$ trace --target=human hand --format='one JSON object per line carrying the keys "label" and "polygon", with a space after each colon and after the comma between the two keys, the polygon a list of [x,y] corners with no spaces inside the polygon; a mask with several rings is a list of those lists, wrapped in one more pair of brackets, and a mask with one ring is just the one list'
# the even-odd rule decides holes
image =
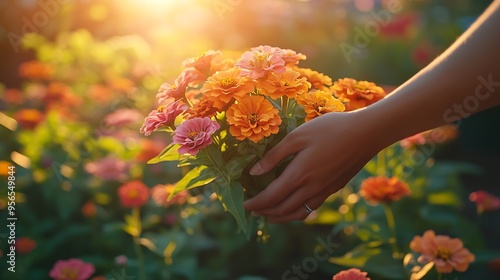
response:
{"label": "human hand", "polygon": [[255,214],[269,217],[269,222],[276,223],[305,219],[308,215],[304,203],[313,209],[318,208],[325,200],[329,196],[345,186],[352,177],[383,147],[371,139],[374,135],[373,120],[368,122],[361,113],[362,111],[345,113],[329,113],[300,126],[287,135],[282,141],[268,152],[251,170],[250,175],[260,175],[268,172],[289,156],[294,155],[293,159],[280,176],[258,195],[246,201],[244,207]]}

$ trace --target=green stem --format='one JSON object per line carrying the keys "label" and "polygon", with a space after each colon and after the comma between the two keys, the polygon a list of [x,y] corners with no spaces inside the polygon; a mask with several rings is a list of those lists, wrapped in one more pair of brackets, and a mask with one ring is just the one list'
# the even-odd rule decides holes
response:
{"label": "green stem", "polygon": [[389,204],[387,203],[382,203],[385,213],[387,219],[388,225],[390,232],[392,238],[391,238],[390,242],[393,248],[393,257],[395,258],[399,257],[400,252],[399,251],[397,240],[396,230],[395,225],[395,221],[394,216]]}
{"label": "green stem", "polygon": [[282,114],[286,117],[288,117],[287,115],[287,111],[289,102],[289,98],[285,95],[286,96],[282,96],[281,101],[282,105],[281,103]]}
{"label": "green stem", "polygon": [[139,280],[147,280],[144,268],[144,259],[141,248],[140,241],[140,237],[142,229],[140,215],[140,208],[138,207],[133,207],[132,212],[133,217],[136,221],[137,229],[138,230],[137,234],[133,236],[134,245],[134,249],[135,249],[138,261],[139,275]]}
{"label": "green stem", "polygon": [[230,177],[224,172],[220,166],[213,158],[209,150],[209,148],[205,148],[207,149],[202,149],[204,150],[207,157],[215,168],[219,171],[220,175],[221,173],[222,175],[228,184],[231,182]]}
{"label": "green stem", "polygon": [[442,273],[438,273],[438,280],[442,280]]}

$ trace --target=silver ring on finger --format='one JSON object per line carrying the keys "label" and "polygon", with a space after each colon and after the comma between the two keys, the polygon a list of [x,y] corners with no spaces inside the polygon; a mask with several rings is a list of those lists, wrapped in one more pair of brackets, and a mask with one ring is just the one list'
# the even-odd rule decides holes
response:
{"label": "silver ring on finger", "polygon": [[306,210],[306,213],[309,214],[314,211],[312,210],[314,209],[312,209],[305,203],[304,202],[304,206]]}

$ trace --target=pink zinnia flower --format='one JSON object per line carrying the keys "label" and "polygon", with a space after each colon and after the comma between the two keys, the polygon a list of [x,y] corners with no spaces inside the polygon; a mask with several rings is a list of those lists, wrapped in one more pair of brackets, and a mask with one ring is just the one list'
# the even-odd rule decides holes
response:
{"label": "pink zinnia flower", "polygon": [[130,167],[129,163],[116,157],[112,156],[109,156],[102,159],[85,164],[84,168],[86,172],[92,175],[108,181],[117,180],[124,180],[128,178],[128,171]]}
{"label": "pink zinnia flower", "polygon": [[180,125],[175,131],[173,138],[173,144],[181,144],[181,146],[178,150],[180,154],[186,154],[196,155],[199,151],[201,149],[211,144],[212,140],[211,135],[221,127],[216,121],[212,121],[208,116],[203,118],[195,118],[187,120]]}
{"label": "pink zinnia flower", "polygon": [[137,110],[135,109],[123,108],[115,111],[105,116],[104,121],[104,123],[108,126],[123,126],[135,123],[136,122],[141,119],[142,114]]}
{"label": "pink zinnia flower", "polygon": [[248,76],[253,79],[257,79],[263,77],[270,72],[278,73],[282,73],[286,71],[285,65],[284,54],[283,50],[276,48],[268,46],[253,47],[250,51],[245,52],[241,57],[236,63],[235,65],[241,69],[241,76]]}
{"label": "pink zinnia flower", "polygon": [[172,101],[173,100],[177,100],[182,99],[185,95],[186,90],[189,84],[197,79],[199,75],[197,71],[192,71],[195,69],[185,69],[174,82],[173,84],[165,83],[161,85],[156,97],[158,99],[158,103],[161,104]]}
{"label": "pink zinnia flower", "polygon": [[148,136],[154,131],[160,127],[164,126],[168,126],[173,124],[176,117],[182,113],[187,109],[187,106],[179,100],[169,104],[165,106],[161,106],[156,110],[152,110],[148,116],[146,117],[142,126],[140,129],[140,132],[147,136]]}
{"label": "pink zinnia flower", "polygon": [[95,272],[94,266],[90,263],[86,263],[79,259],[71,259],[67,260],[60,260],[55,263],[49,274],[50,277],[57,280],[85,280],[89,279],[91,275]]}
{"label": "pink zinnia flower", "polygon": [[474,192],[469,195],[469,200],[475,203],[476,203],[479,212],[488,211],[493,211],[499,209],[500,209],[500,198],[481,190]]}
{"label": "pink zinnia flower", "polygon": [[425,264],[433,261],[438,273],[450,273],[454,270],[461,272],[463,272],[467,270],[470,263],[474,261],[475,257],[468,249],[464,248],[461,240],[457,238],[450,238],[449,236],[441,235],[435,235],[434,230],[428,230],[421,236],[415,236],[410,245],[410,249],[422,255],[418,259],[419,262]]}
{"label": "pink zinnia flower", "polygon": [[332,280],[369,280],[371,279],[365,276],[367,276],[367,272],[363,272],[360,270],[356,268],[352,268],[350,269],[341,271],[333,276]]}

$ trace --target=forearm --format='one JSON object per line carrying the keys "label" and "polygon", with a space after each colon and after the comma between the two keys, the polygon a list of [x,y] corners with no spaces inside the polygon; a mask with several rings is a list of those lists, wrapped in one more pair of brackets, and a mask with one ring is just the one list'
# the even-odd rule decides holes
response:
{"label": "forearm", "polygon": [[403,138],[422,131],[469,116],[469,115],[494,106],[500,105],[500,1],[494,1],[487,10],[447,51],[384,99],[359,112],[359,114],[373,125],[374,132],[383,133],[379,145],[383,147]]}

